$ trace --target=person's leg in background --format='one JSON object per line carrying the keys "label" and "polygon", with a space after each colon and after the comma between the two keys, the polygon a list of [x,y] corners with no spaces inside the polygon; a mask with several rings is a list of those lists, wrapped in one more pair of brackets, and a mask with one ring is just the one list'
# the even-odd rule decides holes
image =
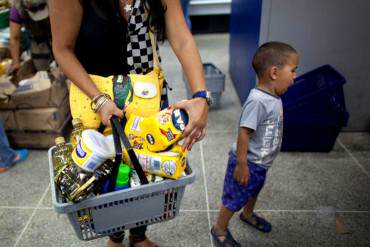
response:
{"label": "person's leg in background", "polygon": [[20,161],[24,160],[27,157],[28,153],[28,149],[14,150],[10,147],[9,143],[3,124],[3,120],[1,114],[0,115],[0,173],[3,172],[7,171],[9,167]]}
{"label": "person's leg in background", "polygon": [[15,159],[17,154],[16,154],[15,150],[11,149],[9,144],[8,139],[6,135],[1,114],[0,115],[0,171],[1,171],[3,167],[5,169],[13,164],[13,162]]}
{"label": "person's leg in background", "polygon": [[190,0],[181,0],[181,3],[185,19],[189,29],[190,31],[192,28],[192,26],[189,14],[190,2]]}

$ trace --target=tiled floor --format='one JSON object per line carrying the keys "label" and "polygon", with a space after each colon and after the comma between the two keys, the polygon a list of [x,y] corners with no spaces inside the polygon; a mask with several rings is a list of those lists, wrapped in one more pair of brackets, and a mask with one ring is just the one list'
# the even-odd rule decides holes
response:
{"label": "tiled floor", "polygon": [[[370,133],[341,133],[332,152],[328,153],[281,153],[268,174],[267,183],[257,202],[256,209],[272,222],[273,230],[270,234],[263,234],[246,227],[235,216],[232,220],[230,228],[236,238],[245,246],[370,246]],[[148,235],[161,246],[213,246],[209,234],[210,225],[215,221],[219,204],[228,149],[231,143],[235,140],[240,108],[234,89],[227,75],[226,89],[221,98],[222,109],[210,111],[208,134],[204,140],[196,145],[190,155],[190,163],[198,176],[195,183],[187,187],[181,206],[181,214],[175,219],[165,223],[151,226]],[[101,239],[85,242],[77,239],[65,215],[57,215],[52,208],[47,159],[47,151],[31,151],[29,158],[6,173],[0,175],[0,247],[97,246],[104,246],[106,239]],[[228,72],[228,35],[200,35],[196,39],[204,62],[212,62],[224,72]],[[171,102],[185,98],[186,93],[181,74],[181,68],[174,55],[166,43],[162,49],[166,77],[174,89],[171,93]],[[335,217],[339,217],[351,233],[343,235],[336,234],[334,224]]]}

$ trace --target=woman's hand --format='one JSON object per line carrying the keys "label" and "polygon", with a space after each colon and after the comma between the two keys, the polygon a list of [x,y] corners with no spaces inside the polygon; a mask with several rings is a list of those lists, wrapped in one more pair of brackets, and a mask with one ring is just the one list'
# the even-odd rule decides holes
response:
{"label": "woman's hand", "polygon": [[103,105],[99,112],[102,122],[104,125],[109,127],[111,126],[110,122],[110,118],[114,115],[119,117],[121,120],[123,117],[123,111],[118,108],[112,100],[109,100],[108,102]]}
{"label": "woman's hand", "polygon": [[235,180],[241,185],[246,186],[248,183],[250,175],[248,165],[246,164],[237,164],[234,170],[234,171],[233,175]]}
{"label": "woman's hand", "polygon": [[189,122],[184,130],[183,135],[184,142],[182,146],[184,150],[186,149],[191,150],[194,143],[203,139],[206,133],[206,128],[208,117],[208,105],[205,99],[201,98],[196,98],[194,99],[181,101],[173,105],[174,108],[180,108],[184,110],[188,113],[189,118]]}

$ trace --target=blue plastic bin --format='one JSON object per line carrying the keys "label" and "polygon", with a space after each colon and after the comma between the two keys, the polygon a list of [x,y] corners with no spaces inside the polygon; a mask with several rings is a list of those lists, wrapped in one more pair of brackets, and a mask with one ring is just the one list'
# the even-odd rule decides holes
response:
{"label": "blue plastic bin", "polygon": [[344,77],[332,67],[329,65],[324,65],[297,78],[295,82],[282,97],[284,111],[292,113],[297,112],[301,113],[302,112],[310,114],[340,113],[346,112],[343,89],[343,84],[346,82]]}
{"label": "blue plastic bin", "polygon": [[337,137],[342,127],[347,126],[349,116],[347,112],[339,114],[327,114],[326,116],[314,115],[294,115],[284,114],[284,130],[281,151],[286,151],[290,152],[294,151],[299,152],[327,152],[331,151],[335,143]]}
{"label": "blue plastic bin", "polygon": [[295,83],[282,97],[284,112],[284,124],[283,141],[281,151],[288,151],[315,152],[329,152],[332,148],[339,133],[342,127],[346,126],[348,121],[349,116],[346,109],[343,88],[343,84],[346,82],[344,77],[329,65],[324,65],[297,78]]}

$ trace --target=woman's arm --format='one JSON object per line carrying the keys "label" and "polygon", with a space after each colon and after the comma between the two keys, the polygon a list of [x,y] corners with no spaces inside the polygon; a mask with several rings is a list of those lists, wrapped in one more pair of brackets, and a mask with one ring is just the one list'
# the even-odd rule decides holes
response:
{"label": "woman's arm", "polygon": [[[73,83],[83,91],[87,95],[92,98],[101,93],[100,92],[91,80],[88,74],[81,64],[78,60],[74,52],[75,44],[79,32],[83,14],[83,9],[80,0],[49,0],[49,10],[52,34],[53,38],[52,40],[53,51],[55,58],[62,70]],[[105,104],[99,112],[100,113],[103,124],[109,125],[109,120],[111,115],[116,115],[122,118],[123,114],[111,101],[109,103]]]}
{"label": "woman's arm", "polygon": [[20,46],[21,28],[21,24],[15,23],[17,22],[10,21],[10,40],[9,47],[12,59],[12,71],[17,71],[20,67]]}
{"label": "woman's arm", "polygon": [[[193,94],[194,93],[201,90],[206,90],[206,86],[203,71],[203,67],[199,53],[194,39],[186,24],[179,0],[162,0],[167,8],[165,15],[166,31],[166,35],[172,48],[179,60],[188,79],[190,88]],[[204,136],[208,118],[208,106],[206,100],[202,98],[198,98],[187,101],[181,101],[173,106],[177,108],[183,108],[188,112],[190,121],[184,132],[184,146],[190,150],[193,144],[197,141],[201,140]]]}

